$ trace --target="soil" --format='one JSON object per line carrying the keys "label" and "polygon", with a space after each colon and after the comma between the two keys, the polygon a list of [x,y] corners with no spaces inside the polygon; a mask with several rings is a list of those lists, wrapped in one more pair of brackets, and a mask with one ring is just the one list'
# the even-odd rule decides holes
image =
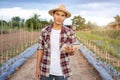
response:
{"label": "soil", "polygon": [[[70,80],[102,80],[99,74],[91,64],[90,65],[80,51],[76,51],[76,53],[72,56],[70,57],[70,61],[71,69],[73,74],[70,78]],[[23,66],[16,70],[16,72],[10,76],[9,77],[7,80],[35,80],[35,76],[36,60],[36,53],[24,63]]]}

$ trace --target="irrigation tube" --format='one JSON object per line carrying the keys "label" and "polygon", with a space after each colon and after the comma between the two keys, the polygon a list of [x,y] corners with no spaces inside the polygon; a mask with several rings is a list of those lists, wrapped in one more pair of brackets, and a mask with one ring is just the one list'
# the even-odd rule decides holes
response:
{"label": "irrigation tube", "polygon": [[36,52],[38,45],[39,44],[37,44],[33,45],[33,46],[28,48],[23,52],[17,56],[11,59],[10,59],[0,67],[0,80],[6,80],[6,78],[10,75],[15,72],[16,68],[20,67],[24,62]]}
{"label": "irrigation tube", "polygon": [[[82,53],[86,58],[88,62],[94,66],[94,67],[99,73],[102,78],[102,80],[113,80],[112,76],[101,66],[99,64],[93,57],[92,55],[91,57],[91,53],[94,54],[83,45],[81,45],[80,48],[80,50]],[[97,58],[97,57],[96,56],[96,58]]]}

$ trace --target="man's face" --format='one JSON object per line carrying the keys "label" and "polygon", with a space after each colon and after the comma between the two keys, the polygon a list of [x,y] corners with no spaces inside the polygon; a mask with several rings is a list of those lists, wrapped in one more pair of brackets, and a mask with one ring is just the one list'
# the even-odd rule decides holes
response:
{"label": "man's face", "polygon": [[55,11],[54,15],[53,13],[54,23],[58,25],[59,25],[63,24],[64,20],[65,20],[66,16],[65,12],[61,11]]}

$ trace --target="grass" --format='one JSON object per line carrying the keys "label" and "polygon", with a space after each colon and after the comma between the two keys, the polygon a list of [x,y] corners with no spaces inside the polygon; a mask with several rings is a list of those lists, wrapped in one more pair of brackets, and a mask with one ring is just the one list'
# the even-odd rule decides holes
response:
{"label": "grass", "polygon": [[[120,57],[120,41],[118,39],[114,39],[107,37],[102,36],[94,34],[90,34],[92,33],[90,32],[77,31],[76,34],[77,38],[79,39],[80,37],[81,42],[85,45],[86,42],[90,42],[90,43],[95,45],[99,48],[101,48],[99,49],[105,51],[106,50],[110,55],[114,57],[114,59],[118,59],[119,61]],[[119,71],[120,71],[120,66],[119,66],[115,64],[114,63],[111,58],[111,61],[107,60],[106,58],[102,57],[99,55],[98,55],[100,60],[104,62],[104,61],[108,63],[109,64],[113,65],[116,70]],[[89,47],[88,46],[88,45],[85,46],[95,53],[94,50]]]}
{"label": "grass", "polygon": [[118,66],[114,66],[115,69],[120,72],[120,66],[116,67]]}
{"label": "grass", "polygon": [[0,63],[0,68],[2,65],[2,63]]}
{"label": "grass", "polygon": [[95,34],[101,36],[108,37],[109,38],[116,39],[120,40],[120,29],[114,30],[110,30],[107,29],[103,30],[98,30],[100,31],[96,30],[91,31],[92,34]]}
{"label": "grass", "polygon": [[99,48],[107,50],[107,52],[108,52],[113,56],[119,58],[120,58],[120,50],[119,52],[120,46],[120,41],[116,39],[112,39],[107,37],[107,38],[103,36],[99,36],[95,34],[91,34],[90,32],[77,32],[76,35],[81,38],[92,42],[94,44],[98,46]]}

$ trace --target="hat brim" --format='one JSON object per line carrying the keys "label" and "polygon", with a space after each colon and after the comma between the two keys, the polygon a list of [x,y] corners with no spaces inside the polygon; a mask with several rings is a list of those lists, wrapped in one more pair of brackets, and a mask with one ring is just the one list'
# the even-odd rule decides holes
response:
{"label": "hat brim", "polygon": [[52,14],[56,11],[62,11],[66,13],[66,18],[67,18],[71,17],[71,13],[66,10],[60,9],[51,9],[50,11],[49,9],[49,13],[52,17],[54,15]]}

